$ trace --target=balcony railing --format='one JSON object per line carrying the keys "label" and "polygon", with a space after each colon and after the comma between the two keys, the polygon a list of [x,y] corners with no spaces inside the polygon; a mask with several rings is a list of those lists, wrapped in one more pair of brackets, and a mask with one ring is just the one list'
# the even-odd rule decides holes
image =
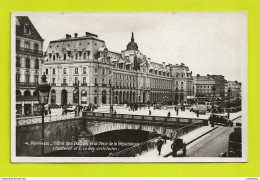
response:
{"label": "balcony railing", "polygon": [[56,86],[56,83],[51,83],[51,86]]}
{"label": "balcony railing", "polygon": [[22,47],[16,46],[16,51],[18,52],[29,53],[30,54],[43,55],[43,51],[42,51],[35,49],[31,49]]}
{"label": "balcony railing", "polygon": [[61,86],[68,86],[68,84],[66,83],[61,83]]}
{"label": "balcony railing", "polygon": [[81,83],[81,86],[87,86],[87,83]]}
{"label": "balcony railing", "polygon": [[32,82],[16,82],[16,86],[25,87],[36,87],[38,83]]}

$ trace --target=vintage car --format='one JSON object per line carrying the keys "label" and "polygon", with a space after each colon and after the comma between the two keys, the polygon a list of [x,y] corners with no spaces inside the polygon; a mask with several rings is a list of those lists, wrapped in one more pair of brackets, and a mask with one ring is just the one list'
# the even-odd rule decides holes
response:
{"label": "vintage car", "polygon": [[226,126],[233,126],[233,122],[227,118],[227,115],[212,114],[211,115],[209,118],[209,121],[212,122],[214,122],[216,124],[222,124]]}
{"label": "vintage car", "polygon": [[190,112],[194,112],[197,113],[198,112],[200,114],[206,114],[207,113],[207,109],[206,105],[198,104],[200,105],[192,105],[190,108]]}

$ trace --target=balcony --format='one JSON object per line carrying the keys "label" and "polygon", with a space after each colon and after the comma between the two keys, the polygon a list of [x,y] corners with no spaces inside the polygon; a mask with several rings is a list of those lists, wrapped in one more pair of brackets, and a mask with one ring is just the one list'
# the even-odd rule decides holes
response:
{"label": "balcony", "polygon": [[68,84],[66,83],[61,83],[61,86],[68,86]]}
{"label": "balcony", "polygon": [[51,83],[51,86],[56,86],[56,83]]}
{"label": "balcony", "polygon": [[81,83],[81,86],[87,86],[87,83]]}
{"label": "balcony", "polygon": [[17,82],[16,85],[18,87],[36,87],[38,83],[32,82]]}
{"label": "balcony", "polygon": [[16,52],[26,53],[30,54],[39,55],[43,56],[43,51],[42,51],[35,49],[31,49],[22,47],[16,46]]}
{"label": "balcony", "polygon": [[76,87],[78,86],[78,83],[73,83],[73,86]]}

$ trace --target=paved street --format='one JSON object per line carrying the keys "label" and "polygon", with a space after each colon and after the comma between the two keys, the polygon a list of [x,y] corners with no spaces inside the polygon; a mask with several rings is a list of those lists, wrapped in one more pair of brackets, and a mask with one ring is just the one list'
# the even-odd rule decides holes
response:
{"label": "paved street", "polygon": [[[234,127],[217,126],[219,127],[215,130],[204,136],[200,141],[193,145],[193,147],[188,149],[187,152],[187,157],[217,157],[221,154],[220,153],[228,152],[228,142],[229,136],[233,131],[234,133]],[[234,121],[234,126],[236,122],[241,122],[241,117]]]}

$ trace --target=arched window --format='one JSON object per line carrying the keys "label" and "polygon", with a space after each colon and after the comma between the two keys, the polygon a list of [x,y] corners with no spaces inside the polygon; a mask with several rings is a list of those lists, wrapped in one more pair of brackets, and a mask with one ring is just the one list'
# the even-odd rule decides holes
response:
{"label": "arched window", "polygon": [[20,90],[16,90],[16,97],[20,97],[21,95],[21,91]]}
{"label": "arched window", "polygon": [[102,92],[102,104],[106,104],[106,91],[104,89]]}
{"label": "arched window", "polygon": [[53,75],[55,75],[55,68],[53,68]]}
{"label": "arched window", "polygon": [[83,90],[81,93],[81,104],[87,104],[87,91]]}
{"label": "arched window", "polygon": [[28,90],[27,89],[24,93],[24,96],[31,96],[31,92]]}
{"label": "arched window", "polygon": [[55,104],[56,102],[56,91],[53,89],[51,92],[51,104]]}
{"label": "arched window", "polygon": [[36,89],[33,93],[33,96],[38,96],[39,95],[39,91],[37,90]]}
{"label": "arched window", "polygon": [[74,90],[73,93],[73,103],[78,103],[78,90]]}

